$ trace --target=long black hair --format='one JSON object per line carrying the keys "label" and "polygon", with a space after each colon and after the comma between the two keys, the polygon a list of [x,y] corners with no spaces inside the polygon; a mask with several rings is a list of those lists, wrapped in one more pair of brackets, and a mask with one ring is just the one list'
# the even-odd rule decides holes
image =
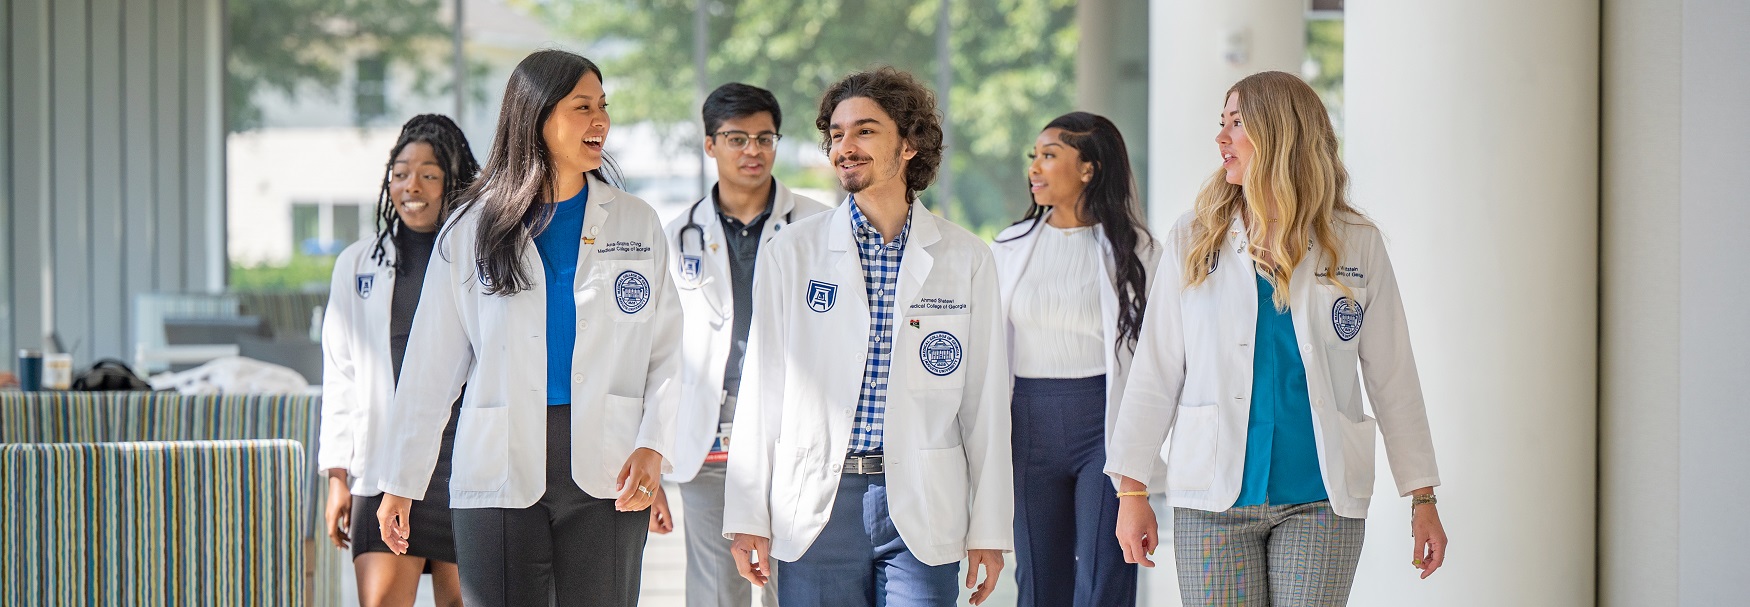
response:
{"label": "long black hair", "polygon": [[414,117],[405,123],[387,161],[376,210],[376,234],[371,259],[379,265],[393,265],[397,271],[404,271],[399,258],[392,260],[388,259],[385,241],[400,234],[404,227],[390,194],[390,184],[396,159],[409,144],[426,143],[431,147],[444,176],[440,205],[439,226],[450,215],[462,193],[474,183],[480,168],[462,131],[450,118],[437,114],[423,114]]}
{"label": "long black hair", "polygon": [[[557,104],[567,96],[587,73],[602,79],[601,71],[592,61],[571,52],[550,49],[533,52],[518,64],[507,82],[492,147],[481,177],[463,196],[463,208],[480,204],[482,216],[477,229],[475,251],[488,293],[506,296],[531,288],[533,284],[521,255],[524,245],[550,221],[554,205],[536,204],[543,196],[550,194],[555,184],[554,171],[542,129]],[[619,172],[612,159],[604,154],[604,165],[587,174],[617,187],[620,183]]]}
{"label": "long black hair", "polygon": [[[1146,269],[1136,250],[1140,243],[1153,241],[1140,214],[1136,191],[1126,147],[1119,129],[1107,118],[1087,112],[1072,112],[1053,119],[1042,131],[1054,128],[1062,129],[1061,141],[1078,152],[1082,161],[1093,163],[1093,176],[1082,189],[1079,220],[1098,222],[1111,246],[1116,267],[1115,288],[1120,302],[1117,321],[1118,345],[1134,345],[1138,337],[1147,300]],[[1036,230],[1049,209],[1034,200],[1021,220],[1015,224],[1031,222],[1026,232],[1003,241],[1018,239]],[[1068,208],[1057,212],[1074,212]]]}

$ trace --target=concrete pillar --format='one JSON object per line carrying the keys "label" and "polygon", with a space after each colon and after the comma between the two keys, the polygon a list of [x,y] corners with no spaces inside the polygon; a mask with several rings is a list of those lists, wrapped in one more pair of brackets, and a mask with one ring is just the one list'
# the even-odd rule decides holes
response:
{"label": "concrete pillar", "polygon": [[1353,605],[1594,605],[1595,571],[1598,286],[1599,2],[1570,0],[1528,3],[1515,0],[1353,0],[1346,5],[1346,158],[1353,177],[1352,199],[1384,228],[1404,297],[1442,473],[1441,506],[1452,548],[1445,570],[1419,581],[1411,570],[1407,500],[1397,498],[1383,458]]}
{"label": "concrete pillar", "polygon": [[1191,207],[1198,188],[1220,164],[1213,140],[1224,92],[1242,77],[1267,69],[1297,73],[1304,59],[1306,3],[1302,0],[1160,0],[1150,5],[1149,121],[1147,201],[1151,228],[1162,232]]}

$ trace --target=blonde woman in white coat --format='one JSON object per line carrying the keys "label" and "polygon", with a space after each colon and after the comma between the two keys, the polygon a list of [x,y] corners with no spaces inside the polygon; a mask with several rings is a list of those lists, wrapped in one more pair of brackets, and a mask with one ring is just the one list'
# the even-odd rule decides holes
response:
{"label": "blonde woman in white coat", "polygon": [[1102,467],[1146,303],[1152,271],[1160,251],[1141,221],[1123,135],[1108,118],[1075,111],[1050,122],[1036,140],[1028,173],[1032,204],[1022,220],[1001,233],[992,246],[998,272],[1014,388],[1012,405],[1017,573],[1020,606],[1099,606],[1135,604],[1138,567],[1127,563],[1113,533],[1119,501]]}
{"label": "blonde woman in white coat", "polygon": [[[1174,506],[1174,539],[1182,597],[1186,605],[1344,605],[1353,582],[1374,480],[1376,435],[1382,434],[1398,491],[1412,498],[1412,564],[1424,578],[1442,566],[1447,541],[1435,509],[1433,489],[1439,482],[1428,423],[1395,277],[1379,229],[1346,202],[1347,176],[1338,156],[1337,139],[1317,94],[1297,76],[1266,71],[1241,80],[1227,93],[1216,141],[1223,165],[1199,193],[1194,213],[1180,220],[1168,237],[1106,465],[1125,493],[1141,493],[1165,455],[1167,501]],[[1116,530],[1128,560],[1146,565],[1158,541],[1155,515],[1144,497],[1124,497]],[[1364,411],[1357,366],[1365,376],[1372,417]]]}
{"label": "blonde woman in white coat", "polygon": [[[379,199],[377,233],[346,248],[337,259],[323,326],[324,386],[318,465],[330,478],[325,520],[330,539],[338,548],[351,548],[361,606],[413,605],[422,572],[430,572],[436,605],[459,605],[461,599],[447,490],[432,493],[409,524],[419,530],[419,539],[400,555],[382,541],[373,515],[382,501],[371,468],[385,456],[374,447],[399,374],[437,231],[461,192],[472,184],[479,168],[462,131],[445,116],[429,114],[409,119],[391,151]],[[457,403],[441,415],[448,419],[443,446],[432,477],[433,485],[447,488],[450,447],[453,442]]]}

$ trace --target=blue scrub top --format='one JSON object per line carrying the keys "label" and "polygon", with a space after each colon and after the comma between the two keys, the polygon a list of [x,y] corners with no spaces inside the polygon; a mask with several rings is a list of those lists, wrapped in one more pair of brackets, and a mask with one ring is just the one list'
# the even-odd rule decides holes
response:
{"label": "blue scrub top", "polygon": [[571,382],[573,355],[576,336],[576,307],[574,293],[584,214],[589,189],[586,181],[584,188],[574,197],[554,204],[554,212],[550,222],[533,240],[544,266],[546,292],[547,404],[552,405],[571,404]]}
{"label": "blue scrub top", "polygon": [[1254,374],[1242,485],[1235,507],[1258,505],[1290,505],[1328,500],[1316,449],[1305,368],[1299,351],[1291,314],[1276,309],[1273,300],[1274,289],[1267,279],[1257,275],[1258,311],[1253,362]]}

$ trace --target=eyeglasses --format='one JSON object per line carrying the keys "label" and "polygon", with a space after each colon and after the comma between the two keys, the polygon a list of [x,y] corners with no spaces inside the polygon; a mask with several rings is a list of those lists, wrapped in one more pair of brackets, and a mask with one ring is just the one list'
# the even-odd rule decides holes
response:
{"label": "eyeglasses", "polygon": [[750,142],[757,144],[758,148],[762,150],[773,150],[781,135],[774,133],[765,133],[757,136],[753,136],[743,131],[718,131],[711,136],[715,137],[721,136],[725,145],[732,150],[740,151],[746,148]]}

